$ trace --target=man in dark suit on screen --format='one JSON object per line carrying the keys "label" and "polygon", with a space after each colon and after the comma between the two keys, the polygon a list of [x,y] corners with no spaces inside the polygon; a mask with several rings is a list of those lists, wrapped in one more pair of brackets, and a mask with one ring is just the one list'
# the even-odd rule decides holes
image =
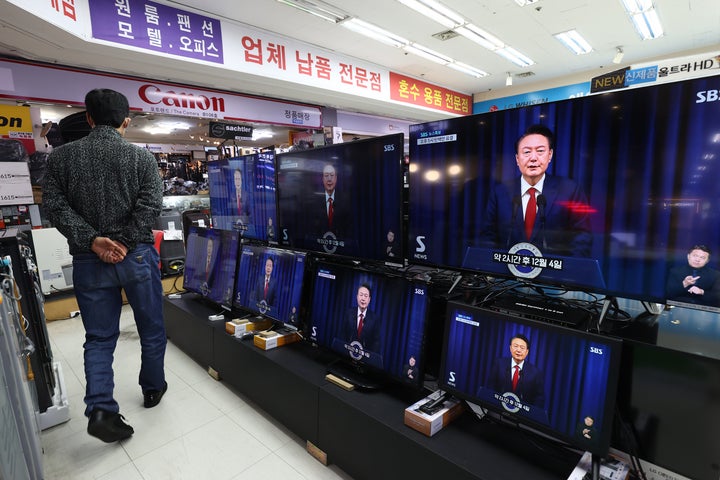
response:
{"label": "man in dark suit on screen", "polygon": [[257,281],[254,291],[254,299],[257,303],[264,301],[269,306],[275,305],[275,300],[277,288],[277,279],[272,275],[274,267],[274,261],[272,257],[268,257],[265,262],[264,273]]}
{"label": "man in dark suit on screen", "polygon": [[496,248],[507,249],[520,242],[530,242],[543,252],[563,256],[589,257],[592,241],[589,216],[590,208],[585,193],[577,183],[567,178],[548,175],[546,171],[552,160],[554,137],[551,130],[541,125],[533,125],[526,130],[516,143],[516,162],[521,175],[510,182],[495,185],[488,202],[482,234],[484,242],[492,244]]}
{"label": "man in dark suit on screen", "polygon": [[530,341],[524,334],[516,334],[511,339],[509,347],[512,358],[502,357],[493,363],[487,387],[501,394],[512,392],[525,404],[533,405],[545,409],[545,391],[543,373],[540,369],[525,360],[530,352]]}
{"label": "man in dark suit on screen", "polygon": [[323,190],[318,199],[318,195],[313,195],[313,204],[307,208],[307,213],[311,216],[310,220],[317,235],[321,237],[327,232],[332,232],[336,237],[341,238],[348,235],[349,222],[351,221],[351,213],[347,194],[342,194],[337,190],[338,174],[337,170],[333,164],[327,164],[323,167],[322,176],[322,182]]}
{"label": "man in dark suit on screen", "polygon": [[371,287],[367,284],[361,284],[358,288],[356,297],[357,303],[357,307],[350,310],[347,315],[344,325],[344,339],[348,344],[354,341],[359,341],[362,345],[364,350],[376,353],[381,353],[380,338],[380,319],[372,312],[368,309],[371,299]]}

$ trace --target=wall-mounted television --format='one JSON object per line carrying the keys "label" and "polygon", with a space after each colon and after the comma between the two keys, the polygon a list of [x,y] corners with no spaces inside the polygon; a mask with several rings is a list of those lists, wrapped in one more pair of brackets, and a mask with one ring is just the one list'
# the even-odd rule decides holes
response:
{"label": "wall-mounted television", "polygon": [[425,283],[392,275],[324,262],[317,262],[313,271],[313,289],[310,302],[308,336],[310,341],[326,350],[331,351],[341,362],[333,372],[360,386],[369,386],[376,382],[382,384],[384,380],[391,379],[417,387],[422,386],[425,363],[424,355],[429,303],[429,290]]}
{"label": "wall-mounted television", "polygon": [[457,302],[448,302],[442,362],[438,382],[440,388],[454,395],[486,408],[512,423],[527,426],[580,449],[602,456],[608,452],[612,430],[622,347],[622,342],[618,339],[507,315]]}
{"label": "wall-mounted television", "polygon": [[[675,303],[720,311],[720,249],[720,163],[720,116],[709,92],[717,92],[719,76],[587,96],[573,99],[414,125],[410,129],[409,218],[409,261],[537,281],[652,302]],[[542,135],[523,136],[529,127],[537,125],[549,128],[555,138],[552,144],[534,145]],[[688,264],[690,253],[703,245],[704,259],[697,269]],[[525,232],[527,205],[535,194],[534,221]],[[542,184],[529,193],[544,160],[547,168]],[[527,164],[528,168],[523,176],[520,167]]]}
{"label": "wall-mounted television", "polygon": [[323,253],[400,264],[404,263],[403,196],[403,133],[304,150],[299,150],[278,155],[277,164],[278,219],[280,224],[278,240],[284,246]]}
{"label": "wall-mounted television", "polygon": [[184,271],[183,287],[187,290],[200,294],[205,298],[227,309],[232,307],[236,268],[240,243],[240,235],[238,231],[233,231],[196,227],[190,227],[189,234],[186,240],[186,261]]}
{"label": "wall-mounted television", "polygon": [[283,249],[256,245],[243,245],[237,268],[237,280],[233,304],[235,308],[248,310],[252,312],[295,327],[299,327],[303,284],[306,262],[306,253]]}
{"label": "wall-mounted television", "polygon": [[237,231],[244,238],[265,241],[276,241],[277,232],[275,178],[275,152],[263,152],[248,155],[208,162],[208,176],[211,213],[214,228]]}

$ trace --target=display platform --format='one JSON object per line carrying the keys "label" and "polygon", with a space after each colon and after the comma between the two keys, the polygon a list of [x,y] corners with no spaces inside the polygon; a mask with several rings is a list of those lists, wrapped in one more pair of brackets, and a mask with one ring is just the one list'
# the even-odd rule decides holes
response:
{"label": "display platform", "polygon": [[537,439],[513,429],[480,421],[465,413],[431,439],[404,424],[404,409],[426,395],[422,392],[397,385],[376,392],[346,391],[326,380],[327,365],[332,357],[304,342],[266,351],[226,333],[224,322],[207,321],[208,315],[215,312],[209,305],[198,300],[196,294],[186,294],[177,299],[165,299],[165,320],[170,340],[204,366],[211,366],[221,378],[303,439],[311,442],[327,455],[328,461],[338,465],[355,479],[436,478],[487,480],[526,478],[554,480],[567,477],[577,463],[580,455],[568,454],[556,459],[536,447]]}

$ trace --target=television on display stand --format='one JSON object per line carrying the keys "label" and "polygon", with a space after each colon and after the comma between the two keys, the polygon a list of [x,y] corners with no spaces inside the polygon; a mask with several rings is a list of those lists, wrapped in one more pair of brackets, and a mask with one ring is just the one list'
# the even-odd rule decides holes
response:
{"label": "television on display stand", "polygon": [[404,209],[403,205],[404,175],[404,135],[400,133],[306,150],[299,150],[281,154],[277,158],[277,188],[279,229],[278,238],[280,245],[291,248],[356,259],[404,265]]}
{"label": "television on display stand", "polygon": [[[410,126],[408,261],[414,263],[458,269],[469,275],[482,274],[637,300],[656,309],[656,304],[671,304],[720,313],[720,285],[718,281],[720,233],[720,170],[716,160],[720,155],[720,115],[708,92],[716,91],[720,75],[637,88],[632,88],[559,101],[418,124]],[[521,163],[538,152],[533,145],[518,143],[530,127],[548,128],[553,140],[545,144],[546,173],[542,184],[536,186],[535,220],[527,233],[524,225],[530,194],[521,182]],[[684,277],[696,276],[698,289],[683,285]],[[705,259],[692,266],[690,256],[698,253]]]}
{"label": "television on display stand", "polygon": [[293,329],[299,329],[304,276],[306,268],[306,253],[259,245],[243,245],[237,267],[236,286],[232,304],[236,309],[243,310],[265,317]]}
{"label": "television on display stand", "polygon": [[331,354],[335,358],[328,366],[329,372],[359,387],[371,389],[379,388],[388,381],[398,382],[418,389],[422,387],[425,364],[425,342],[429,304],[429,291],[426,283],[380,272],[374,272],[320,260],[314,265],[307,337],[309,341]]}
{"label": "television on display stand", "polygon": [[599,458],[608,454],[615,410],[622,343],[619,339],[505,314],[459,302],[448,302],[441,366],[438,378],[439,389],[479,406],[504,423],[547,436],[565,445],[593,453],[596,467]]}
{"label": "television on display stand", "polygon": [[240,246],[240,234],[236,231],[191,227],[188,234],[186,249],[186,260],[183,283],[185,289],[198,294],[204,299],[216,304],[226,310],[230,310],[232,306],[237,260]]}

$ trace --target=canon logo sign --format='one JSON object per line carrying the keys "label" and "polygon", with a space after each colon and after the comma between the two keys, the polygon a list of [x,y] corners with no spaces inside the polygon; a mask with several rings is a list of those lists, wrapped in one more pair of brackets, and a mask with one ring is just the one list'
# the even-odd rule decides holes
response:
{"label": "canon logo sign", "polygon": [[225,100],[220,97],[210,97],[203,95],[195,95],[191,93],[178,93],[171,90],[163,91],[160,87],[150,84],[145,84],[139,88],[138,93],[141,99],[145,102],[152,105],[161,105],[185,109],[196,109],[206,111],[225,112]]}

